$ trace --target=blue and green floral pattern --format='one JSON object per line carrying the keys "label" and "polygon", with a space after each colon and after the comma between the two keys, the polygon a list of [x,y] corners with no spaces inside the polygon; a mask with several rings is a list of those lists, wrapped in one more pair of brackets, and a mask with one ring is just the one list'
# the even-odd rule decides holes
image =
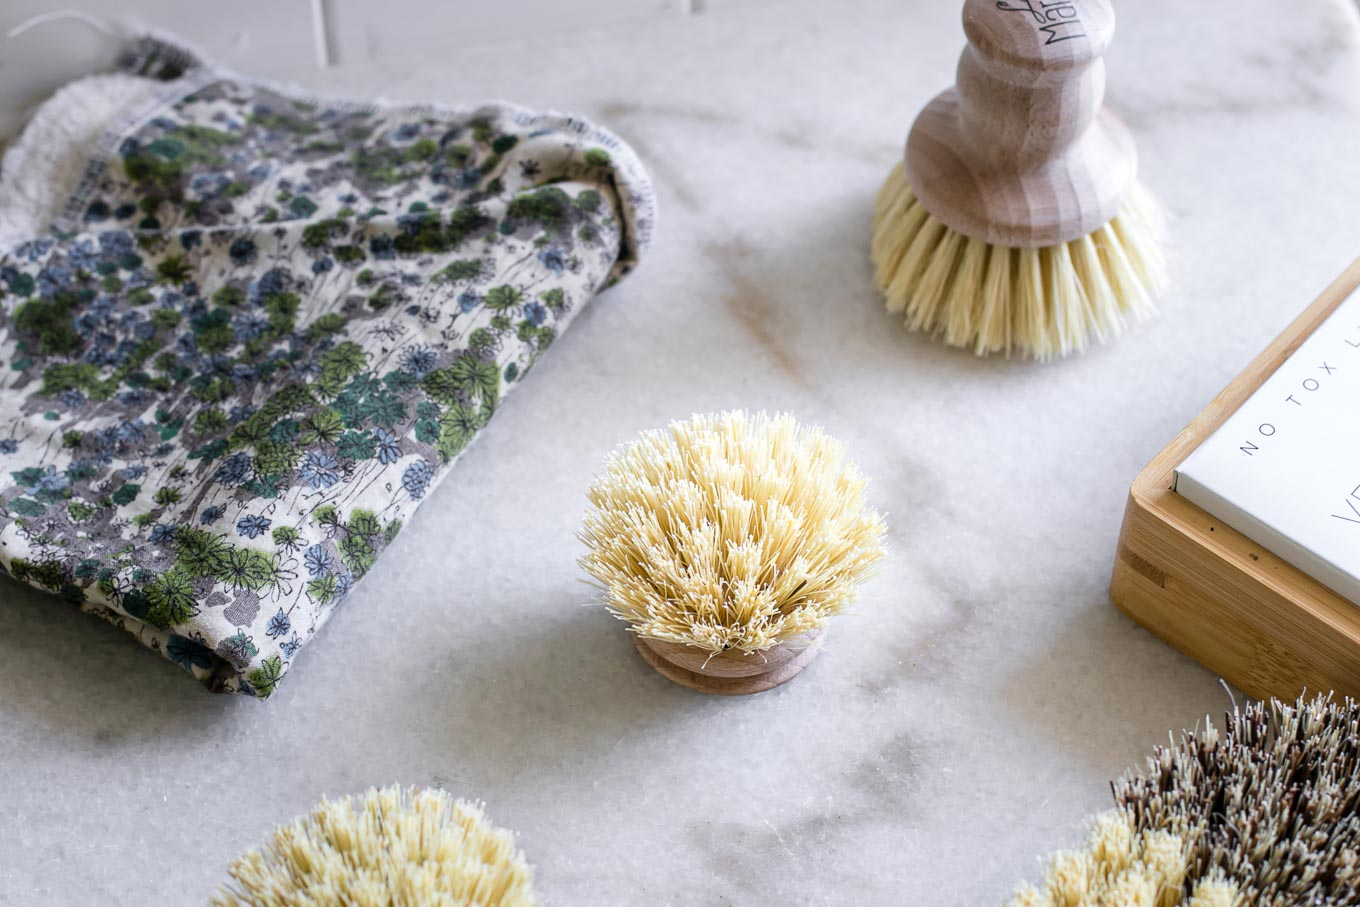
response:
{"label": "blue and green floral pattern", "polygon": [[216,690],[268,697],[309,640],[581,307],[634,264],[650,233],[654,200],[646,175],[627,146],[584,120],[494,105],[464,110],[380,107],[307,98],[225,74],[162,42],[146,40],[128,68],[166,83],[154,110],[129,112],[128,125],[108,138],[54,229],[0,255],[0,569],[123,627]]}

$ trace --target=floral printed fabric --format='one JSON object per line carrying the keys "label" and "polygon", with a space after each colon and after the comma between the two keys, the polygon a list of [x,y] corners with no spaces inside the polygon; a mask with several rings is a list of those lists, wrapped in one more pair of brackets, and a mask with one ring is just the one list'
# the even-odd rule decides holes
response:
{"label": "floral printed fabric", "polygon": [[497,105],[465,110],[381,107],[305,98],[227,74],[160,40],[143,39],[126,69],[165,82],[153,110],[128,111],[124,126],[109,133],[54,229],[0,256],[0,570],[121,626],[217,691],[270,696],[296,656],[548,347],[590,297],[631,268],[648,240],[654,202],[647,176],[627,146],[585,121]]}

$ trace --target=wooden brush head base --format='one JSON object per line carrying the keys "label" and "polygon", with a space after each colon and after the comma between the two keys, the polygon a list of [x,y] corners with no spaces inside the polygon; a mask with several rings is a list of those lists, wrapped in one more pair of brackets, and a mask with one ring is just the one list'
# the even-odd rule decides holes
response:
{"label": "wooden brush head base", "polygon": [[1104,104],[1105,72],[1102,56],[1114,34],[1114,13],[1107,0],[966,0],[963,23],[968,42],[958,65],[955,87],[934,99],[917,118],[906,143],[905,161],[907,180],[924,209],[946,226],[970,238],[995,245],[1032,248],[1063,244],[1094,232],[1116,215],[1136,181],[1137,155],[1130,133]]}
{"label": "wooden brush head base", "polygon": [[702,693],[721,695],[744,695],[766,691],[786,683],[803,670],[820,652],[819,641],[824,631],[818,630],[777,646],[763,653],[749,654],[731,651],[716,655],[702,649],[630,634],[639,653],[645,662],[668,680]]}

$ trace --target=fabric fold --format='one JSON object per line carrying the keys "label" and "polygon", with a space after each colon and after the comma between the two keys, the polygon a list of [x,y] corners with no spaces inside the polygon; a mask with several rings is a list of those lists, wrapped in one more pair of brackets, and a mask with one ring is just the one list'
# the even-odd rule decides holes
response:
{"label": "fabric fold", "polygon": [[[0,255],[0,516],[0,569],[119,625],[217,691],[267,697],[311,638],[582,306],[636,263],[649,241],[656,205],[647,173],[624,142],[586,120],[496,103],[467,108],[326,100],[234,75],[161,38],[147,36],[130,48],[109,97],[120,99],[57,215]],[[4,161],[52,180],[42,147],[65,111],[48,106]],[[57,96],[47,104],[89,103],[96,86]],[[26,174],[9,171],[3,185],[24,185]]]}

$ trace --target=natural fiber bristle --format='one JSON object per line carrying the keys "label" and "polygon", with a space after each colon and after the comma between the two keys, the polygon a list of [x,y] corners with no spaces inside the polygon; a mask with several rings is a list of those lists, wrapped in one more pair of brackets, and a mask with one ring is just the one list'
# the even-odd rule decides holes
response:
{"label": "natural fiber bristle", "polygon": [[532,888],[532,872],[509,832],[489,824],[480,806],[452,798],[440,790],[406,790],[393,786],[335,802],[325,801],[310,814],[276,830],[268,844],[239,858],[229,869],[231,881],[211,901],[217,907],[530,907],[538,903]]}
{"label": "natural fiber bristle", "polygon": [[589,491],[590,508],[580,537],[589,549],[580,564],[602,584],[610,610],[640,635],[719,652],[730,649],[756,653],[821,627],[854,599],[860,582],[882,555],[883,520],[864,500],[865,481],[846,459],[843,446],[817,429],[800,427],[792,417],[726,412],[672,423],[667,430],[646,432],[614,453]]}
{"label": "natural fiber bristle", "polygon": [[1191,848],[1179,834],[1158,830],[1139,832],[1130,816],[1116,809],[1097,816],[1086,849],[1059,853],[1052,856],[1042,888],[1023,886],[1009,902],[1009,907],[1237,907],[1242,903],[1236,886],[1219,876],[1188,882]]}
{"label": "natural fiber bristle", "polygon": [[1155,310],[1153,301],[1165,284],[1164,219],[1159,202],[1144,188],[1137,184],[1117,216],[1092,234],[1061,245],[1030,249],[991,245],[966,237],[943,225],[924,209],[908,185],[901,161],[891,171],[876,199],[872,249],[877,281],[890,311],[904,316],[907,327],[939,335],[951,346],[969,348],[979,355],[1016,353],[1042,359],[1083,351],[1091,337],[1102,341],[1116,335],[1126,323],[1144,318]]}
{"label": "natural fiber bristle", "polygon": [[[1022,888],[1011,907],[1122,907],[1126,904],[1187,905],[1194,907],[1284,907],[1360,904],[1360,707],[1349,699],[1342,705],[1320,697],[1311,701],[1258,703],[1228,714],[1222,733],[1209,724],[1168,747],[1157,748],[1142,771],[1130,772],[1113,784],[1117,809],[1100,819],[1086,851],[1057,856],[1042,889]],[[1167,874],[1161,900],[1144,901],[1070,896],[1066,881],[1073,868],[1119,863],[1105,854],[1129,852],[1124,871],[1155,875],[1157,859],[1106,843],[1121,835],[1129,841],[1164,836],[1179,842],[1182,876]]]}

